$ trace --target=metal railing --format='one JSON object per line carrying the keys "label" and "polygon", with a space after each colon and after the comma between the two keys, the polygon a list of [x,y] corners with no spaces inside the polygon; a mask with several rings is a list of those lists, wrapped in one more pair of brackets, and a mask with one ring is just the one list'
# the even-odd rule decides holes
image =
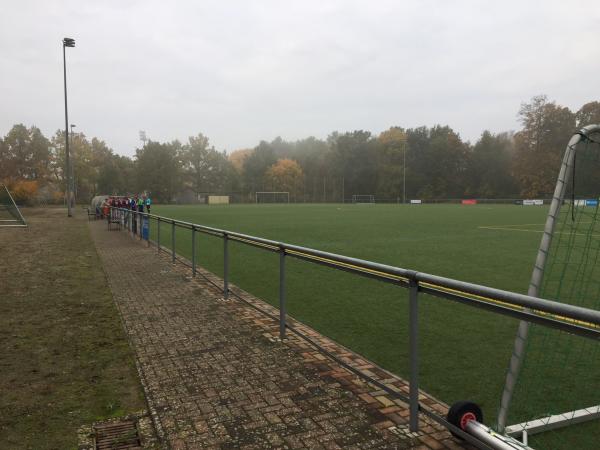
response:
{"label": "metal railing", "polygon": [[[600,341],[600,311],[593,310],[517,293],[425,273],[276,241],[146,213],[124,209],[113,208],[113,213],[120,214],[125,227],[131,231],[133,221],[138,220],[139,239],[143,237],[141,230],[144,221],[156,220],[156,242],[150,240],[149,230],[144,238],[156,245],[158,252],[162,251],[161,240],[161,225],[171,226],[171,257],[173,262],[177,261],[175,234],[176,227],[190,231],[192,241],[191,266],[193,275],[197,275],[195,242],[197,233],[223,238],[223,286],[219,286],[225,298],[229,298],[229,242],[233,241],[279,254],[279,317],[263,312],[279,321],[280,338],[285,339],[287,329],[307,340],[348,369],[396,397],[408,402],[410,409],[409,427],[411,431],[418,431],[418,413],[422,412],[481,448],[489,447],[450,424],[436,413],[421,407],[418,402],[419,380],[419,354],[418,337],[419,293],[424,293],[522,320],[561,330],[573,334]],[[285,262],[287,256],[399,286],[409,289],[409,393],[408,397],[375,380],[342,361],[290,326],[286,318],[286,295]]]}

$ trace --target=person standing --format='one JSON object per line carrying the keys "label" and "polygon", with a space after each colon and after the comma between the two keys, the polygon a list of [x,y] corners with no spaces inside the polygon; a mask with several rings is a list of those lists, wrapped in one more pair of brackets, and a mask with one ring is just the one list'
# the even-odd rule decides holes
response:
{"label": "person standing", "polygon": [[132,212],[133,215],[132,220],[132,232],[137,235],[137,214],[133,214],[136,210],[137,206],[137,194],[133,199],[132,197],[130,204]]}
{"label": "person standing", "polygon": [[108,201],[109,203],[109,199],[105,199],[107,200],[103,201],[102,206],[103,219],[108,217],[110,209],[109,206]]}
{"label": "person standing", "polygon": [[145,212],[144,211],[144,201],[142,197],[140,197],[142,196],[138,197],[137,203],[138,211],[141,213]]}
{"label": "person standing", "polygon": [[151,200],[150,196],[149,195],[146,197],[145,204],[147,213],[150,214]]}

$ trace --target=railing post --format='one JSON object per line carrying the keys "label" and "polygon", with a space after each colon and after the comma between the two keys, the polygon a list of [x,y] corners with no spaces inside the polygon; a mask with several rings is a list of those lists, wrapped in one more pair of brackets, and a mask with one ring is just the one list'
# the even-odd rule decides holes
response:
{"label": "railing post", "polygon": [[410,409],[409,428],[411,432],[417,432],[419,428],[419,385],[418,381],[419,369],[418,330],[418,290],[419,288],[418,281],[411,279],[409,283],[409,353],[410,367],[409,390],[409,403]]}
{"label": "railing post", "polygon": [[172,220],[172,227],[171,231],[172,237],[171,241],[172,249],[172,261],[174,264],[176,260],[175,245],[175,222],[176,221]]}
{"label": "railing post", "polygon": [[191,232],[192,230],[192,270],[193,276],[196,276],[196,237],[195,228],[192,224]]}
{"label": "railing post", "polygon": [[147,228],[146,243],[148,247],[150,244],[150,235],[151,219],[149,214],[147,212],[145,215],[147,223]]}
{"label": "railing post", "polygon": [[279,323],[279,334],[282,341],[286,338],[286,313],[285,296],[286,292],[285,287],[285,257],[286,255],[284,246],[280,243],[279,260],[279,308],[280,312]]}
{"label": "railing post", "polygon": [[160,216],[157,220],[157,252],[160,253],[160,248],[161,250],[160,243],[160,222],[161,224]]}
{"label": "railing post", "polygon": [[224,247],[224,270],[223,283],[224,281],[223,290],[224,299],[228,299],[229,291],[228,285],[229,265],[228,242],[228,237],[227,233],[223,233]]}

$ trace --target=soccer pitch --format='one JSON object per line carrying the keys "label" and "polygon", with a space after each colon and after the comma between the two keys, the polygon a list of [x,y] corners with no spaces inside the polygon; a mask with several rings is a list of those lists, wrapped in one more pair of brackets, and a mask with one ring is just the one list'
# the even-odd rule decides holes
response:
{"label": "soccer pitch", "polygon": [[[360,205],[324,204],[254,205],[218,206],[154,206],[151,213],[159,215],[401,267],[519,292],[526,293],[548,207],[505,205]],[[408,292],[404,289],[309,263],[288,258],[286,264],[288,312],[294,317],[397,374],[408,376]],[[517,320],[421,294],[420,309],[421,388],[449,404],[462,399],[473,400],[482,406],[488,423],[492,423],[496,415],[517,326]],[[275,305],[278,297],[278,255],[231,241],[230,246],[230,280],[241,288]],[[222,277],[223,243],[221,239],[197,233],[197,263]],[[178,230],[176,236],[176,252],[191,257],[190,231]],[[565,408],[569,403],[569,392],[552,398],[549,410],[560,412],[563,396]],[[161,244],[170,245],[170,227],[161,228]],[[518,405],[513,416],[519,418]],[[554,380],[560,384],[562,375]]]}

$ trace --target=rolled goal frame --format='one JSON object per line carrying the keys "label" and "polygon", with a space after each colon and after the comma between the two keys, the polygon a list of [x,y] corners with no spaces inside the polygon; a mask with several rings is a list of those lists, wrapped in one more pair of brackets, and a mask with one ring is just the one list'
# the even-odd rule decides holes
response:
{"label": "rolled goal frame", "polygon": [[[8,189],[4,184],[0,184],[0,227],[27,227],[27,224],[25,220]],[[5,218],[4,213],[6,211],[11,218]]]}
{"label": "rolled goal frame", "polygon": [[[562,161],[554,192],[533,269],[528,290],[528,296],[538,297],[539,295],[549,252],[558,217],[563,203],[569,182],[572,178],[575,164],[575,158],[577,145],[590,140],[591,135],[600,133],[600,124],[586,126],[574,134],[568,142]],[[518,431],[519,425],[507,427],[507,418],[519,376],[525,356],[525,351],[531,324],[525,321],[521,321],[518,328],[501,398],[497,427],[499,432],[511,434],[521,431],[527,431],[525,427]],[[528,422],[532,429],[537,425],[536,432],[594,419],[600,417],[600,407],[590,409],[584,414],[576,414],[580,411],[571,411],[567,414],[559,414]]]}

